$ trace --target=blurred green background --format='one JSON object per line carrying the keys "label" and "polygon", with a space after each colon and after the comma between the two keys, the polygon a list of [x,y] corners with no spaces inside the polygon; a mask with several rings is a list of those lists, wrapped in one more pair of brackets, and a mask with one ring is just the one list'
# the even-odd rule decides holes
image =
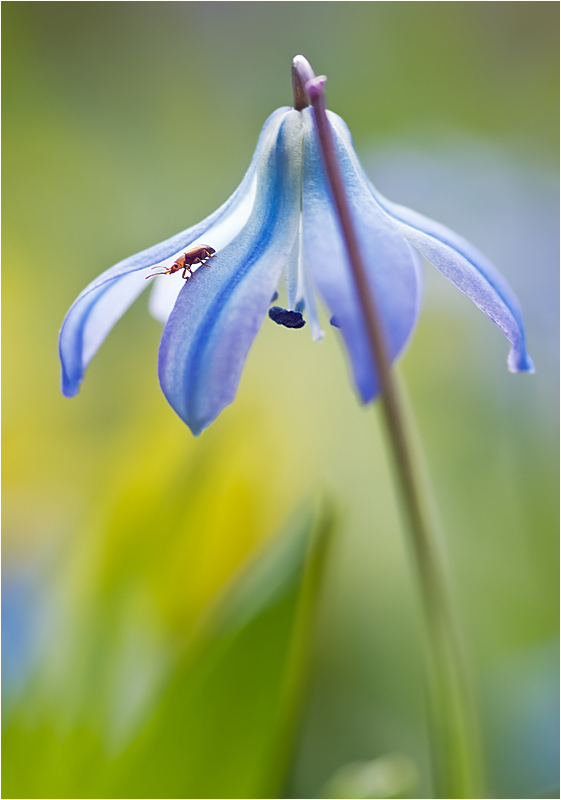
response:
{"label": "blurred green background", "polygon": [[[558,95],[558,4],[548,2],[3,3],[3,353],[4,363],[3,708],[5,797],[430,797],[418,601],[393,490],[378,409],[361,408],[348,381],[345,357],[332,328],[321,343],[265,321],[247,363],[236,402],[198,439],[194,439],[160,394],[155,366],[161,326],[148,316],[144,295],[118,324],[90,367],[79,398],[60,396],[56,337],[65,312],[80,290],[104,268],[204,218],[231,194],[248,165],[262,122],[275,107],[291,104],[290,59],[301,51],[328,80],[328,104],[345,118],[372,181],[387,195],[458,230],[492,258],[520,297],[537,374],[512,376],[506,369],[507,343],[497,329],[428,265],[423,315],[399,368],[416,420],[434,490],[457,604],[473,666],[480,705],[490,797],[532,797],[558,786]],[[375,761],[369,772],[351,765]]]}

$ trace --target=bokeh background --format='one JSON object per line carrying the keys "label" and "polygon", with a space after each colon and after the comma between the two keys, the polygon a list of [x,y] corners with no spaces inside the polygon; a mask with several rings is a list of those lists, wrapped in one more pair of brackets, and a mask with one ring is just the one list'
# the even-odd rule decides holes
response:
{"label": "bokeh background", "polygon": [[468,301],[427,265],[423,315],[399,369],[414,415],[436,501],[458,610],[475,674],[490,797],[533,797],[558,786],[558,60],[559,7],[556,3],[235,2],[3,3],[3,235],[4,483],[2,650],[3,654],[4,797],[430,797],[418,596],[404,540],[377,408],[361,408],[349,382],[345,356],[332,328],[321,343],[265,321],[250,355],[236,402],[197,440],[168,406],[158,387],[156,363],[160,330],[141,297],[114,330],[92,363],[79,397],[69,401],[60,395],[56,336],[67,308],[87,282],[113,263],[200,220],[227,198],[243,176],[263,121],[275,107],[291,104],[290,59],[301,51],[328,80],[328,104],[345,118],[370,177],[386,195],[455,228],[490,256],[513,286],[523,306],[535,376],[508,374],[506,340]]}

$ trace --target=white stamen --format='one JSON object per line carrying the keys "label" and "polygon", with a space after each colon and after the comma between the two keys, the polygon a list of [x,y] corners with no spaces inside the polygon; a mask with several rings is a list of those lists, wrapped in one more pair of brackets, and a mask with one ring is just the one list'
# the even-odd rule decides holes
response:
{"label": "white stamen", "polygon": [[296,301],[303,300],[305,305],[305,314],[311,330],[314,341],[318,341],[323,338],[324,333],[320,325],[317,310],[314,288],[310,271],[305,258],[302,244],[303,240],[302,233],[302,214],[300,220],[298,259],[297,258],[298,275]]}
{"label": "white stamen", "polygon": [[300,239],[300,228],[298,234],[295,238],[294,243],[289,254],[285,271],[285,278],[287,294],[287,305],[289,310],[293,310],[298,298],[298,283]]}

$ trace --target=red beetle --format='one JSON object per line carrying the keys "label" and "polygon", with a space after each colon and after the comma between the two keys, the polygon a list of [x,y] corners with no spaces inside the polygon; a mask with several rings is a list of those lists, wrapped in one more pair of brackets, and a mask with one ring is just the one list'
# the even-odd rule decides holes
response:
{"label": "red beetle", "polygon": [[[203,244],[194,246],[188,250],[181,256],[169,267],[164,269],[164,271],[147,276],[147,278],[153,277],[157,275],[162,275],[171,274],[183,270],[182,277],[187,281],[193,274],[191,267],[198,263],[210,266],[204,263],[205,259],[211,259],[216,251],[212,247]],[[156,269],[163,267],[162,265],[157,265],[151,268]]]}

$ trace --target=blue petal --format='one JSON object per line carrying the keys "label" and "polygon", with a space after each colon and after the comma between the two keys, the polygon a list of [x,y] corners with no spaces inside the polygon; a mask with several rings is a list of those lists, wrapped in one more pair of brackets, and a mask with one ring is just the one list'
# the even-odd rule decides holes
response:
{"label": "blue petal", "polygon": [[[374,187],[370,185],[372,196],[378,208],[384,213],[395,229],[458,288],[470,298],[503,332],[512,345],[508,360],[509,369],[513,372],[534,370],[533,363],[526,350],[525,337],[521,311],[516,297],[508,284],[486,257],[467,241],[446,227],[405,207],[393,203],[381,195]],[[350,134],[342,118],[330,113],[330,119],[341,140],[346,141],[353,156],[355,167],[367,181],[352,148]]]}
{"label": "blue petal", "polygon": [[174,409],[196,435],[209,425],[234,398],[248,352],[267,310],[298,233],[301,171],[301,114],[290,110],[282,120],[277,139],[264,154],[259,168],[256,200],[250,219],[238,236],[215,257],[209,269],[199,270],[181,291],[163,333],[159,358],[159,375],[163,392]]}
{"label": "blue petal", "polygon": [[[303,186],[303,229],[305,254],[315,282],[327,305],[337,320],[351,359],[355,382],[365,403],[371,400],[379,391],[378,377],[374,368],[361,310],[336,214],[325,178],[323,165],[310,108],[301,113],[305,118]],[[417,320],[420,304],[420,274],[418,258],[414,250],[395,230],[372,196],[369,186],[358,169],[348,144],[335,134],[336,150],[352,215],[367,270],[372,293],[382,322],[389,354],[392,361],[403,348]]]}
{"label": "blue petal", "polygon": [[120,262],[100,275],[81,293],[70,309],[63,323],[59,341],[59,351],[62,368],[62,393],[69,397],[77,394],[87,365],[113,326],[141,292],[148,284],[144,279],[152,267],[171,257],[175,256],[205,234],[210,228],[235,211],[250,190],[261,155],[278,125],[278,121],[288,109],[278,109],[269,118],[262,129],[252,162],[238,189],[220,208],[200,223],[158,244]]}

